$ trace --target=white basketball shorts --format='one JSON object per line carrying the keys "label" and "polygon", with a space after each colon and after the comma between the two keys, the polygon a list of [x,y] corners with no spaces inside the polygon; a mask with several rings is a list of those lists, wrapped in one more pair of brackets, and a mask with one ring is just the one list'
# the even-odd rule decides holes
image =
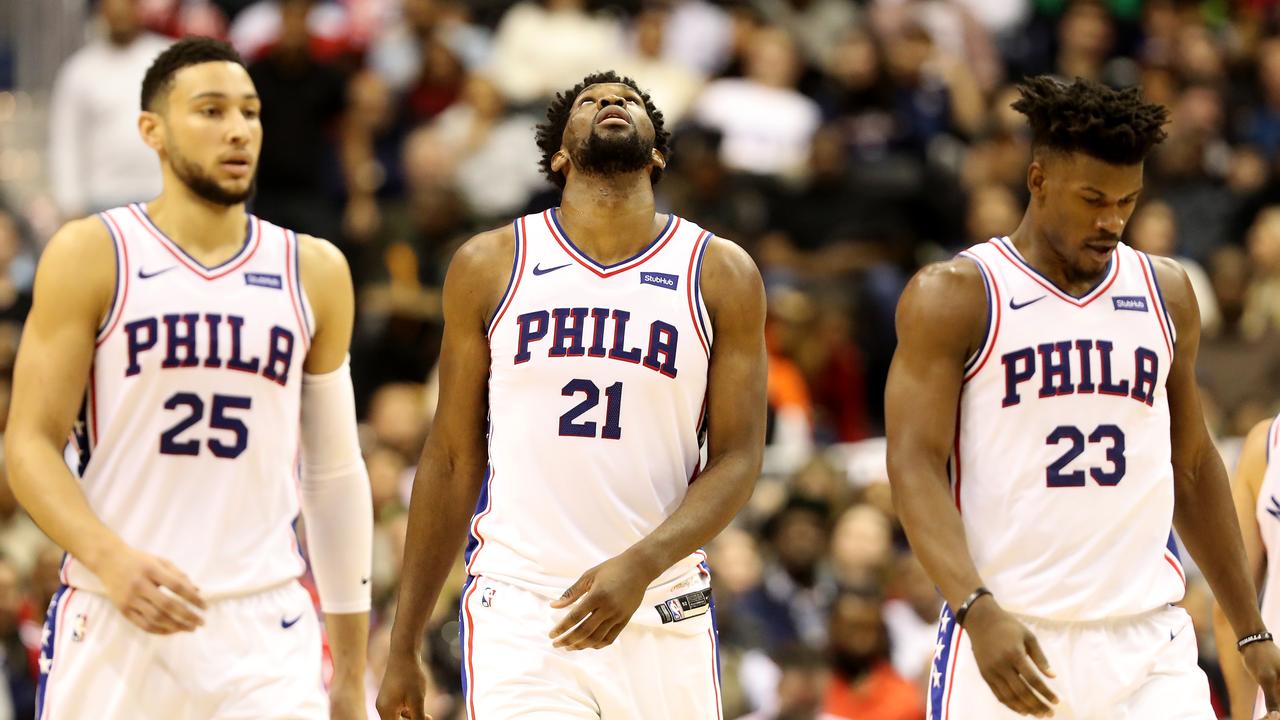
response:
{"label": "white basketball shorts", "polygon": [[[1065,623],[1018,617],[1035,635],[1056,677],[1046,681],[1059,698],[1058,704],[1052,706],[1054,720],[1215,720],[1207,678],[1197,665],[1198,649],[1190,616],[1181,607],[1169,606],[1137,616],[1101,622]],[[979,673],[969,636],[955,624],[951,611],[943,606],[928,699],[928,720],[1012,720],[1025,718],[1000,703]]]}
{"label": "white basketball shorts", "polygon": [[264,592],[210,602],[203,614],[205,624],[193,632],[164,635],[147,634],[124,618],[105,596],[63,586],[52,598],[45,625],[36,720],[265,720],[320,720],[329,718],[328,701],[322,678],[322,652],[319,622],[308,593],[296,581]]}
{"label": "white basketball shorts", "polygon": [[570,609],[551,609],[552,598],[482,576],[471,577],[463,590],[460,612],[466,716],[470,720],[635,720],[659,718],[666,720],[718,720],[722,718],[717,641],[706,574],[695,574],[648,591],[633,618],[611,645],[601,649],[571,651],[554,647],[548,633]]}

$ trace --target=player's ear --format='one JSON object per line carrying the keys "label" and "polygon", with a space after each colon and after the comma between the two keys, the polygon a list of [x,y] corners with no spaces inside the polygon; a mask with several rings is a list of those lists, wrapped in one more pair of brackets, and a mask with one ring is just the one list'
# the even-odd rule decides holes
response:
{"label": "player's ear", "polygon": [[561,149],[552,157],[550,165],[551,170],[557,173],[563,171],[569,160],[567,150]]}
{"label": "player's ear", "polygon": [[149,147],[158,152],[164,147],[164,127],[159,114],[151,111],[141,111],[138,120],[138,130],[142,139]]}
{"label": "player's ear", "polygon": [[652,162],[658,169],[665,169],[667,163],[664,156],[657,150],[655,149],[651,151],[652,157]]}
{"label": "player's ear", "polygon": [[1037,158],[1029,165],[1027,173],[1027,187],[1032,197],[1037,200],[1042,200],[1045,191],[1046,175],[1044,167]]}

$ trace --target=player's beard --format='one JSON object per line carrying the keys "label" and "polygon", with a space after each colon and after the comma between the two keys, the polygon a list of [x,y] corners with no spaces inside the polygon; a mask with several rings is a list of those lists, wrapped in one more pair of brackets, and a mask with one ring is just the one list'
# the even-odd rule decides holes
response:
{"label": "player's beard", "polygon": [[603,136],[593,130],[583,145],[571,151],[571,157],[577,169],[589,175],[608,176],[632,173],[646,169],[652,161],[653,141],[642,139],[633,127],[633,132],[621,135],[617,134]]}
{"label": "player's beard", "polygon": [[221,186],[195,162],[185,157],[175,148],[170,147],[169,152],[169,160],[174,172],[178,179],[200,198],[217,205],[230,206],[242,203],[252,197],[256,190],[256,171],[247,187],[241,191],[228,191]]}

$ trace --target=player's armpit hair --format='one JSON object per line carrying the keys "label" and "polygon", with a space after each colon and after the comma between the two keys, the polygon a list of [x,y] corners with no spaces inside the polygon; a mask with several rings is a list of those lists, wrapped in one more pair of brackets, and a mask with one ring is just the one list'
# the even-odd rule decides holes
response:
{"label": "player's armpit hair", "polygon": [[1017,87],[1021,97],[1010,106],[1026,116],[1031,127],[1033,149],[1071,153],[1080,152],[1115,165],[1132,165],[1143,161],[1150,151],[1167,137],[1163,127],[1169,121],[1169,110],[1163,106],[1145,102],[1136,87],[1117,90],[1096,82],[1078,78],[1069,84],[1047,74],[1027,79]]}
{"label": "player's armpit hair", "polygon": [[[545,121],[536,126],[536,142],[542,153],[540,164],[543,174],[558,187],[563,189],[565,185],[564,174],[551,170],[552,157],[561,149],[563,137],[572,109],[574,100],[589,86],[597,84],[624,84],[638,93],[653,124],[655,133],[654,148],[665,158],[670,159],[670,132],[666,130],[663,113],[654,105],[649,95],[641,89],[631,77],[619,76],[614,70],[590,74],[570,89],[557,93],[548,107]],[[655,166],[651,171],[651,182],[656,185],[662,177],[663,169]]]}

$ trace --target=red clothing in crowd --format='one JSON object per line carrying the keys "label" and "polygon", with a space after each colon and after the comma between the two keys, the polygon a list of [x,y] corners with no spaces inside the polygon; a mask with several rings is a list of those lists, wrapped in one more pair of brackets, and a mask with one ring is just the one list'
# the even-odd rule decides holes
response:
{"label": "red clothing in crowd", "polygon": [[923,720],[925,713],[923,698],[920,690],[897,674],[888,662],[883,662],[874,668],[867,677],[852,684],[838,674],[833,674],[827,688],[824,704],[824,716],[852,720]]}

